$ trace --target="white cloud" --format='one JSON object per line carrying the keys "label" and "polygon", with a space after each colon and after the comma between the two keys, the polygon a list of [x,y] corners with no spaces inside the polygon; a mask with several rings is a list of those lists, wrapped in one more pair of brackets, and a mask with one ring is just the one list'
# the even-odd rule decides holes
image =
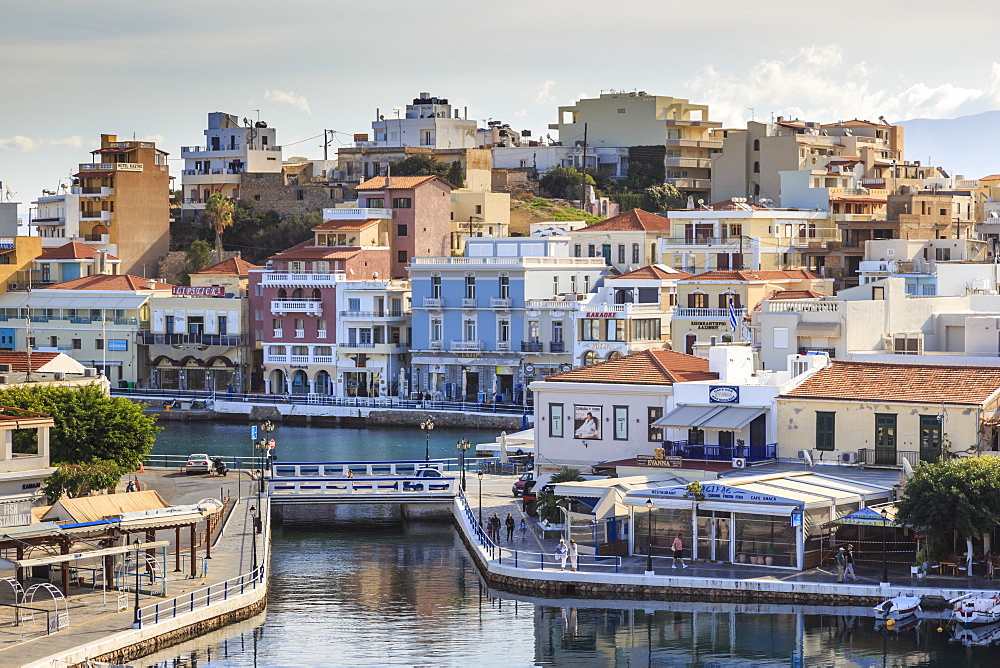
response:
{"label": "white cloud", "polygon": [[523,118],[527,116],[528,112],[526,108],[521,108],[513,113],[514,118]]}
{"label": "white cloud", "polygon": [[84,140],[79,136],[73,136],[62,139],[34,139],[20,135],[16,135],[10,138],[0,138],[0,150],[7,150],[27,152],[50,146],[67,146],[73,148],[82,148],[85,144]]}
{"label": "white cloud", "polygon": [[156,143],[158,146],[162,147],[166,142],[164,135],[160,134],[148,134],[144,136],[139,138],[139,141]]}
{"label": "white cloud", "polygon": [[266,90],[264,97],[267,101],[283,103],[289,104],[298,108],[306,113],[312,115],[308,101],[305,97],[290,91],[270,90]]}
{"label": "white cloud", "polygon": [[552,80],[547,80],[539,86],[536,89],[533,99],[535,104],[540,105],[549,105],[557,103],[557,99],[552,94],[552,89],[556,86],[556,82]]}
{"label": "white cloud", "polygon": [[745,72],[722,72],[709,65],[701,69],[694,79],[684,83],[692,100],[710,105],[712,119],[721,121],[727,126],[741,126],[753,114],[757,120],[766,120],[775,115],[827,122],[857,117],[874,121],[882,114],[891,122],[921,117],[941,118],[981,112],[1000,103],[1000,63],[993,63],[989,78],[981,88],[965,88],[948,83],[932,84],[914,80],[919,72],[895,90],[878,86],[875,69],[865,62],[846,62],[843,49],[834,45],[805,47],[780,59],[758,61]]}

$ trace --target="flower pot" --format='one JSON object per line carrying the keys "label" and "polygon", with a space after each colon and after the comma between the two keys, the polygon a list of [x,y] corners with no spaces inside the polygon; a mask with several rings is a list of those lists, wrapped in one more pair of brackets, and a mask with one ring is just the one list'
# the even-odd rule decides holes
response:
{"label": "flower pot", "polygon": [[769,555],[765,557],[765,563],[768,567],[769,566],[773,565],[773,556]]}
{"label": "flower pot", "polygon": [[919,577],[920,571],[920,567],[918,566],[910,566],[911,576],[915,576]]}
{"label": "flower pot", "polygon": [[740,564],[746,563],[746,555],[742,553],[738,553],[736,559],[737,563],[742,563]]}
{"label": "flower pot", "polygon": [[754,556],[753,559],[753,563],[756,565],[763,565],[763,557],[759,556]]}

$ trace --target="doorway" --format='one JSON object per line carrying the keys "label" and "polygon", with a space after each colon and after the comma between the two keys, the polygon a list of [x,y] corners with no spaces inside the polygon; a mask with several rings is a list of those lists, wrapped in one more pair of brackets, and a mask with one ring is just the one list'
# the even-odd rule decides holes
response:
{"label": "doorway", "polygon": [[888,466],[893,466],[897,465],[896,440],[896,414],[875,414],[875,465]]}
{"label": "doorway", "polygon": [[730,513],[726,512],[699,510],[697,518],[697,537],[695,558],[720,562],[733,562],[733,557],[731,550]]}

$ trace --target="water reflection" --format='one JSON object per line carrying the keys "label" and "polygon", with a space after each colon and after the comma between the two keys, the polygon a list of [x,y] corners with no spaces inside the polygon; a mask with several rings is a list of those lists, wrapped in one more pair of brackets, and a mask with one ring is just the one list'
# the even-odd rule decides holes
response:
{"label": "water reflection", "polygon": [[937,632],[938,620],[917,618],[890,631],[876,628],[870,608],[673,602],[600,601],[584,599],[543,599],[512,595],[486,588],[450,525],[438,523],[365,525],[361,522],[316,530],[276,529],[273,556],[274,576],[266,614],[134,663],[138,665],[265,666],[353,665],[656,666],[938,666],[1000,666],[1000,654],[995,647],[964,646],[951,640],[952,628]]}

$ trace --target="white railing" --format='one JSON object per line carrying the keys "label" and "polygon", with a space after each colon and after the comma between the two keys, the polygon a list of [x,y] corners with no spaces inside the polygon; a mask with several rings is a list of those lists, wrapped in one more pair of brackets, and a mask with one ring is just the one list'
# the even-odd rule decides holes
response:
{"label": "white railing", "polygon": [[574,301],[552,300],[528,300],[526,303],[526,308],[532,310],[547,309],[570,310],[576,310],[582,307],[579,302]]}
{"label": "white railing", "polygon": [[305,336],[305,330],[303,329],[295,329],[294,332],[294,337],[297,338],[304,338]]}
{"label": "white railing", "polygon": [[273,329],[273,338],[279,339],[283,337],[283,329]]}
{"label": "white railing", "polygon": [[436,298],[424,297],[422,302],[424,308],[442,308],[444,299],[440,298]]}
{"label": "white railing", "polygon": [[443,340],[431,340],[429,343],[429,348],[432,350],[439,350],[443,349]]}
{"label": "white railing", "polygon": [[469,298],[462,298],[462,308],[476,308],[477,304],[477,301],[475,297]]}
{"label": "white railing", "polygon": [[781,312],[838,312],[840,307],[840,302],[835,301],[791,300],[774,300],[767,302],[767,311],[772,313]]}
{"label": "white railing", "polygon": [[562,257],[531,257],[514,256],[510,257],[414,257],[411,264],[438,265],[546,265],[552,266],[565,265],[601,267],[606,266],[604,258]]}
{"label": "white railing", "polygon": [[[679,307],[674,309],[673,317],[696,317],[727,318],[730,316],[730,309],[726,308],[699,308]],[[734,309],[737,318],[742,318],[747,313],[745,308]]]}
{"label": "white railing", "polygon": [[340,220],[347,219],[352,220],[377,219],[390,219],[394,216],[392,209],[384,208],[323,208],[322,213],[324,220]]}
{"label": "white railing", "polygon": [[440,471],[445,470],[446,460],[390,460],[388,461],[348,461],[326,462],[299,462],[277,463],[273,465],[273,479],[312,477],[325,477],[346,478],[350,476],[413,476],[418,469],[428,468]]}
{"label": "white railing", "polygon": [[290,363],[296,363],[300,364],[307,363],[311,360],[309,355],[294,355],[294,354],[290,356]]}
{"label": "white railing", "polygon": [[510,308],[512,304],[511,298],[491,298],[490,302],[492,308]]}
{"label": "white railing", "polygon": [[476,340],[452,340],[450,343],[450,350],[457,351],[478,351],[483,349],[483,342]]}
{"label": "white railing", "polygon": [[288,359],[287,355],[265,355],[264,360],[265,363],[287,363]]}
{"label": "white railing", "polygon": [[500,352],[509,352],[511,348],[511,345],[509,341],[496,342],[496,350]]}
{"label": "white railing", "polygon": [[287,300],[273,300],[271,303],[271,312],[277,313],[300,312],[315,315],[322,315],[322,301],[300,300],[291,301]]}
{"label": "white railing", "polygon": [[318,329],[317,332],[317,338],[326,338],[327,336],[327,330],[325,329]]}
{"label": "white railing", "polygon": [[314,355],[312,361],[316,363],[329,364],[334,362],[334,357],[329,355]]}
{"label": "white railing", "polygon": [[302,273],[280,272],[265,272],[261,281],[261,285],[268,286],[296,286],[319,287],[330,287],[335,286],[337,282],[346,280],[346,273]]}
{"label": "white railing", "polygon": [[269,486],[271,498],[275,500],[291,497],[314,497],[319,496],[330,497],[359,496],[366,497],[387,496],[392,497],[434,494],[446,498],[453,497],[459,488],[458,479],[451,477],[360,477],[355,475],[354,477],[275,478],[271,480]]}

